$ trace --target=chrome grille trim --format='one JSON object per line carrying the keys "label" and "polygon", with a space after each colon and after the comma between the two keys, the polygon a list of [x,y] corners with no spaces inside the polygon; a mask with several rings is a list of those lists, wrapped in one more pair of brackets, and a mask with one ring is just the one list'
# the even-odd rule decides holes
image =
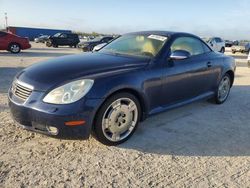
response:
{"label": "chrome grille trim", "polygon": [[34,88],[30,85],[22,82],[18,80],[14,80],[12,84],[12,92],[14,95],[22,100],[26,101],[28,99],[32,92]]}

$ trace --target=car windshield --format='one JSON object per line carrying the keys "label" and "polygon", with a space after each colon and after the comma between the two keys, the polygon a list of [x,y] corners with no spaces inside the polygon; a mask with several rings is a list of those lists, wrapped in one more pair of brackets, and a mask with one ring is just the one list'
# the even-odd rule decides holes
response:
{"label": "car windshield", "polygon": [[207,43],[208,43],[213,39],[211,38],[207,38],[203,37],[202,40]]}
{"label": "car windshield", "polygon": [[47,35],[43,35],[43,36],[38,37],[40,38],[46,38],[50,36]]}
{"label": "car windshield", "polygon": [[101,36],[99,36],[95,38],[90,40],[90,41],[95,42],[97,42],[103,39],[103,37]]}
{"label": "car windshield", "polygon": [[133,35],[124,35],[113,41],[100,50],[100,52],[105,52],[119,54],[136,56],[149,57],[155,57],[161,49],[167,40],[167,36],[153,35],[135,35],[131,34]]}
{"label": "car windshield", "polygon": [[59,37],[61,34],[62,33],[57,33],[53,36],[55,37]]}

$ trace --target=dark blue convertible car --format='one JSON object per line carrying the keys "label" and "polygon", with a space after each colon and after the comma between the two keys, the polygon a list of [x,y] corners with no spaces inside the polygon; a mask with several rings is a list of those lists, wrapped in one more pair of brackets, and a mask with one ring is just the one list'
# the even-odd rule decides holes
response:
{"label": "dark blue convertible car", "polygon": [[213,51],[199,38],[191,34],[160,31],[147,31],[126,34],[113,41],[98,51],[79,55],[65,56],[34,65],[25,69],[16,75],[9,91],[9,105],[14,119],[25,129],[63,138],[88,138],[91,133],[99,141],[107,145],[117,145],[127,140],[135,131],[139,121],[143,120],[150,115],[202,99],[213,98],[217,104],[223,103],[227,98],[234,81],[235,63],[233,58]]}

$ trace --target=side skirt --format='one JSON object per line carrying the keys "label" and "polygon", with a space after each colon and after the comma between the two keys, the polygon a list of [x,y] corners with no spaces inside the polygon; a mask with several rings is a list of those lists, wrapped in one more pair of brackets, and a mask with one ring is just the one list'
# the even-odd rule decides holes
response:
{"label": "side skirt", "polygon": [[158,107],[150,111],[148,115],[150,116],[155,114],[169,110],[183,106],[187,104],[193,103],[193,102],[202,100],[212,98],[215,94],[215,92],[211,92],[213,91],[209,92],[203,94],[190,99],[175,103],[176,104],[172,104],[165,106]]}

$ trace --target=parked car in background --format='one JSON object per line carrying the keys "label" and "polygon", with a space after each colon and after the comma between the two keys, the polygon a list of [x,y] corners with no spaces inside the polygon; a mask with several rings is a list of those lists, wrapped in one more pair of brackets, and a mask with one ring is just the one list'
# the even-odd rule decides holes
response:
{"label": "parked car in background", "polygon": [[233,54],[237,52],[245,53],[249,53],[250,49],[250,43],[248,42],[239,42],[239,44],[237,45],[233,45],[231,49],[231,50]]}
{"label": "parked car in background", "polygon": [[234,40],[233,43],[233,45],[239,45],[239,41],[238,40]]}
{"label": "parked car in background", "polygon": [[225,40],[224,42],[221,38],[217,37],[213,37],[209,38],[203,38],[204,41],[215,51],[223,53],[225,52]]}
{"label": "parked car in background", "polygon": [[250,67],[250,53],[249,51],[247,61],[249,69]]}
{"label": "parked car in background", "polygon": [[54,35],[49,37],[49,39],[46,43],[46,44],[48,47],[53,46],[53,47],[64,46],[76,47],[79,42],[80,42],[79,38],[77,34],[69,33],[58,33]]}
{"label": "parked car in background", "polygon": [[208,45],[198,37],[192,34],[162,31],[145,31],[126,34],[111,42],[96,53],[86,53],[62,57],[35,64],[23,70],[15,76],[8,95],[10,110],[13,117],[25,129],[61,138],[67,138],[78,137],[87,139],[91,134],[102,143],[108,145],[115,145],[120,144],[127,140],[135,131],[139,122],[151,115],[203,99],[213,98],[218,105],[226,101],[234,81],[234,74],[236,66],[234,58],[212,51]]}
{"label": "parked car in background", "polygon": [[225,40],[225,47],[231,47],[233,45],[233,41],[229,40]]}
{"label": "parked car in background", "polygon": [[48,35],[43,35],[41,36],[40,36],[34,39],[34,42],[39,43],[44,43],[48,41],[50,36]]}
{"label": "parked car in background", "polygon": [[82,49],[84,52],[91,51],[93,50],[95,46],[103,43],[107,43],[114,39],[114,37],[112,36],[99,36],[101,37],[97,37],[92,40],[87,41],[85,42],[81,42],[78,44],[78,48]]}
{"label": "parked car in background", "polygon": [[20,37],[16,35],[9,33],[1,31],[0,32],[0,50],[6,50],[11,52],[12,53],[18,53],[22,50],[30,48],[31,46],[28,38]]}

